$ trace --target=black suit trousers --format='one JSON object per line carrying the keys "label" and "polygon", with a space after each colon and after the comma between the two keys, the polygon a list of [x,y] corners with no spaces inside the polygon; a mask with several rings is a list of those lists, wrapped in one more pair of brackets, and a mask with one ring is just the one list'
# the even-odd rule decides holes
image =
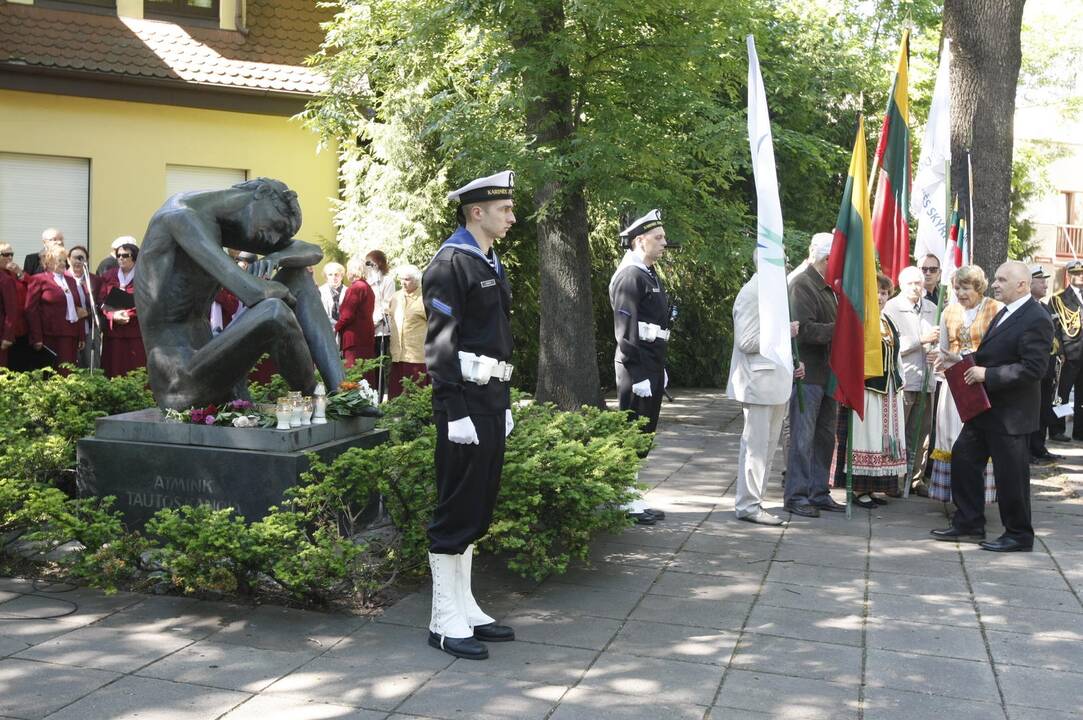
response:
{"label": "black suit trousers", "polygon": [[1011,435],[981,430],[967,422],[952,448],[951,481],[953,499],[957,507],[952,523],[959,530],[976,532],[984,531],[984,471],[988,458],[992,458],[997,490],[999,510],[1006,537],[1010,537],[1027,546],[1033,545],[1034,533],[1031,520],[1029,459],[1029,435]]}
{"label": "black suit trousers", "polygon": [[437,434],[435,457],[437,496],[432,521],[428,528],[430,552],[440,554],[461,554],[468,546],[486,533],[491,522],[499,489],[505,450],[506,415],[470,415],[479,439],[479,445],[454,443],[448,440],[448,418],[446,413],[436,412],[434,418]]}

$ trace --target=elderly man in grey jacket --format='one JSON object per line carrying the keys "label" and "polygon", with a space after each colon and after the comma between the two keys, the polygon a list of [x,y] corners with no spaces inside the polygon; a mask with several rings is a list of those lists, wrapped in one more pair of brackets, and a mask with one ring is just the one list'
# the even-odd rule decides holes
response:
{"label": "elderly man in grey jacket", "polygon": [[893,322],[898,331],[900,362],[903,379],[906,446],[911,489],[919,495],[928,495],[923,478],[929,450],[929,441],[933,415],[933,394],[936,384],[931,364],[939,338],[939,328],[936,305],[926,297],[922,271],[913,265],[901,270],[898,278],[900,293],[886,303],[883,313]]}
{"label": "elderly man in grey jacket", "polygon": [[827,285],[824,276],[834,237],[827,233],[818,233],[810,240],[809,265],[791,281],[789,291],[793,319],[799,322],[797,342],[800,357],[806,366],[802,403],[795,392],[790,399],[790,436],[785,487],[785,510],[806,517],[818,517],[821,510],[844,511],[846,507],[831,498],[828,477],[835,443],[838,402],[826,392],[830,372],[829,365],[830,350],[837,313],[837,302],[834,290]]}
{"label": "elderly man in grey jacket", "polygon": [[[762,502],[773,456],[776,450],[794,379],[804,377],[803,363],[795,370],[760,354],[759,276],[755,273],[740,291],[733,306],[734,340],[727,391],[728,396],[742,403],[744,423],[739,455],[735,512],[738,519],[765,525],[781,525],[785,521],[762,508]],[[800,323],[791,321],[791,335],[796,336]]]}

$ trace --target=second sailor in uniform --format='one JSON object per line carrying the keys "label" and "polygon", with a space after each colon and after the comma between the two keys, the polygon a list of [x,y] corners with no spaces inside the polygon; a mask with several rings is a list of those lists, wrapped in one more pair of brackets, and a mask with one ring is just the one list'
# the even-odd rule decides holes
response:
{"label": "second sailor in uniform", "polygon": [[[665,367],[671,312],[667,295],[654,266],[667,248],[667,240],[659,209],[655,209],[635,221],[619,234],[627,252],[609,282],[609,295],[613,312],[616,344],[615,369],[619,407],[633,416],[648,419],[644,432],[654,432],[657,426],[663,393],[669,382]],[[664,512],[649,508],[645,501],[638,498],[625,507],[640,524],[653,524],[664,517]]]}

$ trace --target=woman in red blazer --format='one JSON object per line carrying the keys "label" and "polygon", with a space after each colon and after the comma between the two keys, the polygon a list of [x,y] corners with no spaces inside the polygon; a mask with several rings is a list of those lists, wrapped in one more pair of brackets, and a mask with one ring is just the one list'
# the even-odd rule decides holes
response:
{"label": "woman in red blazer", "polygon": [[[339,306],[339,318],[335,325],[335,329],[341,336],[341,347],[347,368],[353,367],[357,359],[371,358],[375,357],[375,330],[373,319],[375,296],[371,287],[364,279],[364,265],[356,260],[350,260],[348,274],[352,282]],[[372,379],[367,378],[371,386],[375,379],[375,372]]]}
{"label": "woman in red blazer", "polygon": [[0,246],[0,367],[7,367],[9,350],[14,343],[16,336],[16,323],[22,320],[23,313],[23,304],[19,302],[17,288],[18,282],[14,277],[4,270],[13,256],[11,246]]}
{"label": "woman in red blazer", "polygon": [[[25,352],[30,350],[27,339],[28,329],[25,318],[25,308],[28,289],[28,278],[14,262],[14,251],[9,243],[0,243],[0,293],[3,299],[3,308],[0,312],[0,367],[11,367],[11,352],[15,343],[20,343]],[[9,296],[9,291],[14,294]]]}
{"label": "woman in red blazer", "polygon": [[118,266],[105,272],[102,276],[98,300],[102,305],[102,312],[106,319],[103,330],[102,367],[107,377],[115,377],[146,365],[146,358],[136,308],[111,307],[107,301],[110,292],[115,288],[134,296],[134,284],[138,247],[130,243],[125,243],[115,250]]}
{"label": "woman in red blazer", "polygon": [[47,349],[52,357],[52,364],[62,374],[68,374],[67,370],[58,368],[62,364],[76,364],[78,353],[83,347],[85,342],[84,324],[78,310],[83,309],[77,288],[73,279],[64,275],[67,253],[66,249],[57,246],[48,248],[42,252],[43,272],[30,276],[26,304],[26,314],[30,342],[35,350]]}

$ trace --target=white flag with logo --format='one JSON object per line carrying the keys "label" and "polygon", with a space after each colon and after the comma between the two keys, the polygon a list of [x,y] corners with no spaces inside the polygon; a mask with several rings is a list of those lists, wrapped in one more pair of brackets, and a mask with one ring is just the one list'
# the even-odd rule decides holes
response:
{"label": "white flag with logo", "polygon": [[790,321],[783,241],[783,222],[780,205],[772,137],[764,86],[753,36],[749,34],[747,41],[749,62],[748,81],[748,128],[757,199],[757,266],[759,290],[758,298],[760,319],[760,354],[789,369],[793,365],[790,332]]}
{"label": "white flag with logo", "polygon": [[945,249],[950,220],[947,193],[948,172],[951,161],[950,130],[950,39],[946,39],[935,84],[934,91],[917,170],[913,183],[911,201],[911,214],[918,221],[914,255],[918,260],[927,254],[934,254],[945,265]]}

